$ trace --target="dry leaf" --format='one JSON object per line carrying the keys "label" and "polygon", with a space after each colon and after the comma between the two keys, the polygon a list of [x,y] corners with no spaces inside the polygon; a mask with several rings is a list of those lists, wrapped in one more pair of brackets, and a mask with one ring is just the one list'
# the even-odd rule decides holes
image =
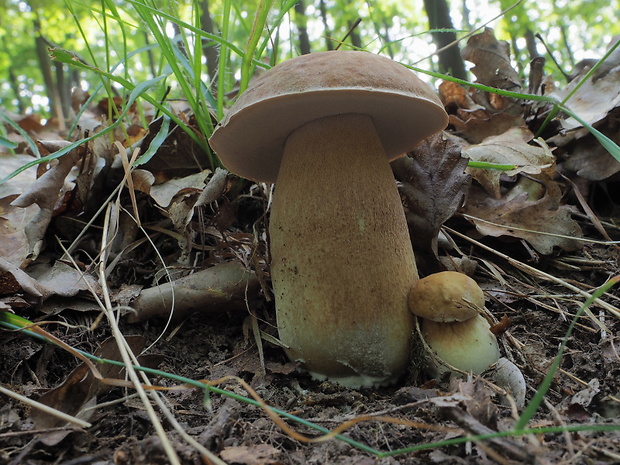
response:
{"label": "dry leaf", "polygon": [[93,290],[97,293],[101,287],[98,279],[86,272],[76,269],[68,264],[57,260],[51,267],[49,263],[38,264],[28,268],[28,273],[42,285],[51,290],[54,295],[66,297],[70,297],[74,296],[79,292]]}
{"label": "dry leaf", "polygon": [[[81,419],[88,419],[94,411],[88,407],[96,405],[96,397],[101,394],[110,390],[111,386],[104,384],[97,380],[86,364],[82,363],[73,370],[62,384],[42,395],[39,402],[58,410]],[[40,410],[34,409],[31,413],[31,418],[37,429],[48,429],[63,426],[65,421]],[[94,354],[99,357],[114,360],[122,360],[115,338],[109,338],[102,343],[100,347]],[[120,366],[108,364],[97,365],[103,378],[114,379],[119,378],[124,368]],[[127,343],[134,353],[138,353],[144,348],[145,342],[143,336],[125,336]],[[41,438],[42,442],[49,446],[55,445],[65,437],[71,430],[52,433]],[[139,357],[142,364],[152,367],[157,365],[161,361],[151,357],[148,365]]]}
{"label": "dry leaf", "polygon": [[173,199],[185,190],[191,190],[195,193],[199,193],[205,186],[205,183],[212,170],[205,170],[182,178],[175,178],[151,187],[149,194],[161,207],[165,208],[169,207]]}
{"label": "dry leaf", "polygon": [[514,90],[521,88],[521,84],[518,74],[513,68],[510,61],[510,45],[505,41],[499,41],[495,38],[493,29],[486,27],[482,33],[473,35],[468,39],[466,47],[462,50],[461,54],[464,59],[477,65],[471,70],[480,83],[501,89]]}
{"label": "dry leaf", "polygon": [[245,446],[241,446],[227,447],[222,450],[220,454],[222,458],[227,462],[242,465],[260,465],[275,464],[279,462],[274,457],[280,454],[279,450],[268,444],[257,444],[259,445]]}
{"label": "dry leaf", "polygon": [[26,259],[29,253],[30,249],[27,237],[25,231],[26,226],[32,222],[41,209],[36,204],[25,208],[16,207],[10,204],[17,196],[16,194],[0,199],[0,257],[16,265],[20,266]]}
{"label": "dry leaf", "polygon": [[512,114],[502,111],[492,111],[483,106],[476,103],[471,97],[475,92],[451,81],[444,81],[439,87],[439,95],[448,112],[450,125],[457,131],[459,136],[473,144],[479,143],[488,137],[503,133],[512,127],[525,125],[521,113]]}
{"label": "dry leaf", "polygon": [[500,164],[516,165],[515,169],[507,171],[488,169],[468,168],[468,172],[492,195],[496,198],[500,198],[500,179],[502,175],[513,176],[519,173],[525,173],[533,175],[544,173],[551,173],[555,167],[555,159],[548,146],[540,139],[535,140],[539,147],[526,143],[533,139],[532,133],[525,127],[514,127],[500,135],[487,138],[479,144],[472,145],[463,148],[463,155],[473,161]]}
{"label": "dry leaf", "polygon": [[475,224],[477,231],[483,235],[495,237],[506,236],[524,239],[541,254],[551,254],[555,246],[567,251],[574,251],[581,248],[581,242],[574,238],[582,238],[582,232],[577,222],[571,218],[573,207],[558,204],[562,195],[556,182],[548,181],[545,185],[546,191],[541,198],[537,193],[532,194],[531,187],[541,187],[538,183],[527,178],[522,178],[508,194],[499,199],[493,199],[480,189],[472,188],[466,205],[463,212],[467,219]]}
{"label": "dry leaf", "polygon": [[[620,171],[620,164],[605,148],[595,141],[593,136],[589,134],[587,136],[577,139],[574,144],[569,148],[570,154],[567,159],[563,164],[563,167],[574,172],[579,176],[590,181],[598,181],[607,180]],[[617,144],[620,144],[620,127],[618,127],[617,119],[620,114],[620,110],[615,110],[607,119],[606,124],[599,124],[597,128]],[[580,131],[572,131],[570,134]]]}
{"label": "dry leaf", "polygon": [[441,226],[461,207],[470,184],[470,177],[464,172],[468,161],[461,157],[461,148],[456,138],[446,138],[440,134],[425,140],[408,156],[395,160],[392,165],[396,178],[401,182],[400,191],[405,201],[407,220],[416,257],[431,271],[437,271],[441,268],[438,261],[437,237]]}
{"label": "dry leaf", "polygon": [[[28,190],[24,192],[12,202],[12,206],[25,208],[35,204],[40,207],[40,211],[25,228],[25,233],[28,239],[30,259],[35,259],[39,252],[43,238],[54,213],[57,204],[62,201],[65,193],[73,188],[72,183],[66,184],[67,177],[77,162],[84,154],[83,146],[74,149],[57,159],[57,163],[35,181]],[[54,141],[50,142],[40,142],[52,151],[56,151],[68,145],[67,141]]]}
{"label": "dry leaf", "polygon": [[[566,103],[566,106],[589,124],[594,124],[604,119],[609,112],[620,105],[620,47],[614,51],[593,75],[581,85],[582,78],[588,70],[584,70],[584,75],[578,76],[569,83],[564,89],[553,92],[550,96],[562,102],[579,84],[579,87]],[[562,126],[566,129],[574,129],[583,126],[572,117],[561,121]]]}

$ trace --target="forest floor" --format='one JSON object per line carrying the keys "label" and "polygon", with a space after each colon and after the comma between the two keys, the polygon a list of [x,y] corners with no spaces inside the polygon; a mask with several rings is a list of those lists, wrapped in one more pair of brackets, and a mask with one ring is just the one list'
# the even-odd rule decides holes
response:
{"label": "forest floor", "polygon": [[[143,365],[177,377],[150,375],[150,382],[159,387],[170,417],[157,405],[151,414],[120,370],[96,363],[104,382],[72,352],[24,332],[4,329],[0,332],[0,387],[86,420],[90,426],[75,426],[0,393],[0,464],[145,465],[171,463],[152,419],[158,418],[182,464],[222,463],[246,465],[269,464],[620,464],[620,292],[615,286],[577,317],[589,295],[620,273],[620,181],[620,165],[582,128],[561,114],[534,144],[534,133],[551,109],[443,83],[439,93],[451,118],[449,130],[393,166],[412,232],[426,219],[427,227],[412,238],[422,275],[451,267],[472,275],[484,290],[489,318],[493,319],[502,355],[513,362],[526,384],[525,402],[515,401],[498,383],[492,372],[477,376],[434,379],[421,370],[419,359],[397,384],[383,388],[353,389],[312,379],[291,362],[275,342],[275,310],[270,288],[267,224],[270,186],[243,181],[226,173],[186,169],[182,157],[197,149],[186,136],[174,131],[156,157],[133,174],[133,196],[125,189],[117,204],[114,189],[124,178],[122,164],[111,164],[112,143],[96,140],[62,157],[61,161],[10,185],[17,191],[0,191],[0,211],[8,229],[1,251],[0,310],[26,318],[67,345],[104,358],[121,359],[113,338],[115,321],[131,347]],[[232,263],[245,286],[232,288],[211,276],[198,275],[205,295],[197,306],[190,304],[171,320],[156,308],[147,312],[136,305],[149,289],[167,281],[163,262],[175,279]],[[619,108],[600,108],[605,98],[590,87],[592,113],[589,121],[616,143],[620,142]],[[516,80],[507,68],[485,58],[477,62],[479,83],[497,86]],[[58,129],[18,117],[19,126],[42,142],[40,150],[60,150],[48,140]],[[514,165],[508,172],[465,169],[467,159]],[[259,403],[263,402],[306,422],[287,419],[285,430]],[[186,384],[185,380],[220,380],[217,393]],[[562,349],[562,357],[548,389],[540,388]],[[486,36],[484,45],[469,43],[476,52],[498,46],[493,37]],[[199,284],[191,282],[178,289],[179,303]],[[438,161],[416,162],[427,152],[444,153]],[[343,425],[339,436],[322,438],[315,425],[329,432]],[[512,431],[528,408],[527,431]],[[85,160],[108,162],[107,170],[89,169]],[[105,307],[118,309],[118,317],[104,317]],[[28,195],[38,210],[26,215]],[[137,227],[130,214],[139,213],[142,229]],[[94,214],[104,205],[108,205],[107,217]],[[22,227],[29,222],[39,225],[35,230]],[[73,262],[64,253],[70,245]],[[107,260],[101,270],[98,265],[101,256]]]}

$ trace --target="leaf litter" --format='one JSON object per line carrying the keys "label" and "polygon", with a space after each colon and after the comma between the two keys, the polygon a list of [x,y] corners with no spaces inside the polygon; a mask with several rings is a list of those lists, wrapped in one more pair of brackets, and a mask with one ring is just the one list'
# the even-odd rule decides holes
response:
{"label": "leaf litter", "polygon": [[[620,408],[617,292],[613,289],[580,320],[555,379],[530,424],[539,427],[581,425],[583,429],[567,433],[499,437],[479,442],[450,442],[455,439],[510,430],[541,384],[572,319],[590,293],[620,271],[619,228],[618,164],[588,132],[560,113],[537,139],[536,134],[550,110],[548,105],[499,95],[445,81],[438,88],[450,117],[450,127],[393,164],[422,275],[448,268],[470,270],[484,289],[491,318],[499,324],[506,386],[491,374],[473,379],[432,379],[414,370],[395,386],[357,391],[310,379],[287,360],[278,344],[270,286],[267,224],[271,187],[240,180],[222,170],[206,170],[208,156],[190,139],[174,128],[153,159],[133,171],[123,191],[116,187],[127,178],[117,146],[104,136],[85,143],[56,160],[25,171],[0,187],[0,216],[3,226],[0,253],[0,308],[45,324],[44,329],[70,345],[109,358],[118,358],[109,327],[101,321],[98,300],[109,296],[124,334],[133,340],[139,334],[138,354],[145,344],[162,371],[195,380],[236,376],[244,380],[266,403],[330,430],[344,423],[350,426],[342,434],[368,450],[338,439],[305,444],[278,427],[261,408],[225,396],[205,393],[164,377],[155,377],[185,434],[166,426],[180,463],[217,462],[244,464],[549,463],[572,462],[614,463],[620,459],[616,432],[588,431],[588,424],[619,424]],[[0,405],[0,461],[8,463],[76,463],[135,464],[168,463],[168,455],[142,405],[131,396],[120,370],[107,371],[122,387],[101,386],[71,354],[20,332],[3,330],[0,361],[1,385],[75,416],[86,408],[92,428],[73,428],[11,399]],[[618,57],[612,54],[604,67],[580,88],[570,108],[618,143]],[[510,64],[509,48],[488,29],[470,38],[463,53],[479,83],[514,92],[525,87]],[[16,155],[3,150],[2,178],[40,150],[43,156],[64,144],[64,134],[29,117],[11,117],[39,145],[35,148],[9,124],[6,128],[8,139],[17,143]],[[148,107],[146,129],[134,109],[125,112],[130,132],[113,131],[115,141],[130,152],[135,144],[149,145],[162,123]],[[82,127],[98,132],[109,125],[100,106],[82,112]],[[534,63],[529,91],[544,94],[546,79]],[[500,171],[468,167],[468,161],[513,166]],[[297,432],[316,437],[316,430],[288,421]],[[561,99],[578,80],[577,76],[567,87],[550,90]],[[368,416],[390,417],[396,422],[358,421]],[[249,396],[238,384],[225,385],[235,395]],[[213,453],[208,460],[185,435]],[[181,105],[174,109],[187,122],[193,117]],[[388,452],[419,446],[417,450],[391,456]],[[447,441],[442,447],[422,447],[435,441]],[[375,459],[369,449],[386,454]],[[601,227],[612,241],[600,237]]]}

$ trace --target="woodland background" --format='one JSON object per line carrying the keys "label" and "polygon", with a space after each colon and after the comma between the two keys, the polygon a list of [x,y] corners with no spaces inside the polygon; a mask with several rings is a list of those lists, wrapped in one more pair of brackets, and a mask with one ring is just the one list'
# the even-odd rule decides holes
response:
{"label": "woodland background", "polygon": [[[1,0],[0,15],[0,462],[13,465],[292,464],[524,464],[620,463],[620,365],[618,273],[620,269],[620,49],[614,39],[620,32],[620,1],[398,0],[139,0]],[[475,378],[433,379],[414,366],[397,385],[359,391],[311,379],[286,358],[278,341],[269,277],[268,220],[272,186],[243,180],[221,169],[207,142],[213,127],[255,75],[288,57],[341,47],[383,54],[413,68],[437,90],[451,119],[448,129],[392,164],[422,275],[448,268],[471,274],[485,291],[487,315],[500,342],[502,356],[513,364],[504,390],[494,371]],[[132,350],[150,373],[150,381],[139,379],[129,358]],[[72,416],[72,424],[28,404],[36,401]],[[176,293],[174,313],[160,302],[172,283]],[[122,359],[132,381],[112,361]],[[151,381],[164,390],[142,391]]]}
{"label": "woodland background", "polygon": [[[510,42],[515,67],[522,75],[533,57],[552,54],[559,67],[549,58],[545,72],[563,80],[562,72],[573,73],[578,62],[587,58],[599,58],[612,37],[619,32],[617,0],[599,0],[583,1],[551,0],[514,2],[510,0],[424,0],[372,0],[230,1],[226,0],[178,1],[159,0],[145,3],[195,25],[205,32],[223,37],[242,50],[248,43],[256,14],[265,15],[264,23],[271,26],[283,11],[285,16],[273,31],[268,27],[258,33],[263,37],[271,35],[261,54],[271,65],[289,57],[314,51],[331,50],[348,34],[346,44],[467,80],[466,68],[456,46],[436,56],[433,52],[486,24],[495,29],[498,38]],[[35,112],[62,120],[70,115],[71,89],[78,85],[86,91],[99,80],[93,73],[81,72],[49,59],[48,47],[62,47],[104,70],[117,65],[125,54],[131,53],[132,57],[115,70],[135,83],[158,77],[166,65],[151,33],[138,19],[132,1],[116,2],[110,0],[77,2],[69,0],[2,0],[0,7],[0,76],[4,76],[0,89],[0,108],[20,114]],[[235,89],[241,76],[242,57],[231,52],[224,77],[217,77],[219,44],[206,38],[202,43],[204,69],[200,70],[203,82],[214,91],[219,83],[226,93]],[[182,31],[171,22],[165,32],[171,36]],[[124,28],[109,16],[115,11],[124,22]],[[179,88],[173,84],[172,97],[179,97]],[[548,45],[547,52],[536,34]],[[160,85],[163,94],[169,81]]]}

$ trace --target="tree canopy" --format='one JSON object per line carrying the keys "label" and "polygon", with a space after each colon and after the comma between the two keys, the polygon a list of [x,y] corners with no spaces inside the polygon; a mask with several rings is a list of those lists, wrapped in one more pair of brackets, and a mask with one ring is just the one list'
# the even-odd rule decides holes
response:
{"label": "tree canopy", "polygon": [[[539,54],[548,56],[546,72],[559,79],[571,73],[581,59],[600,57],[614,35],[620,33],[616,15],[620,8],[619,1],[597,0],[586,2],[559,0],[530,1],[499,0],[451,2],[432,0],[425,2],[386,0],[274,0],[248,1],[212,0],[152,1],[3,0],[0,4],[0,43],[4,51],[0,56],[0,73],[6,77],[0,91],[0,107],[19,113],[37,111],[45,115],[67,110],[69,90],[74,86],[91,89],[102,81],[100,77],[84,68],[79,71],[47,59],[48,48],[58,47],[73,53],[91,67],[118,75],[137,83],[166,73],[166,63],[154,27],[169,37],[178,36],[183,39],[183,52],[193,63],[202,80],[213,91],[220,85],[227,94],[246,84],[257,65],[254,59],[267,66],[299,54],[342,47],[353,47],[387,55],[401,62],[463,77],[463,72],[446,66],[434,53],[438,47],[462,38],[486,25],[494,28],[498,37],[509,42],[517,69],[526,70],[530,59]],[[168,79],[161,88],[172,85],[172,96],[182,97],[179,86]],[[218,56],[226,56],[226,68],[218,68]]]}

